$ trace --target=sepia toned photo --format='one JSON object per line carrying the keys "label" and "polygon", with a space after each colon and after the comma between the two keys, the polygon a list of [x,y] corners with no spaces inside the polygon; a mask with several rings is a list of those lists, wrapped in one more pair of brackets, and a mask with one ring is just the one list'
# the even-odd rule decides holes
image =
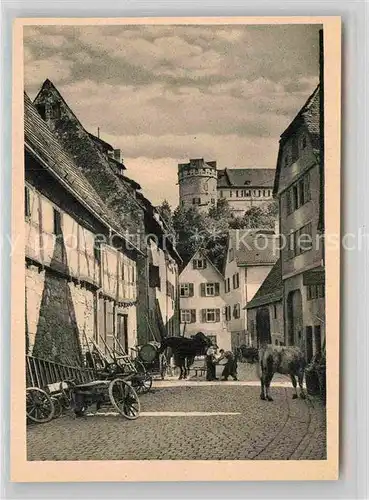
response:
{"label": "sepia toned photo", "polygon": [[[339,150],[330,153],[339,135],[339,82],[331,88],[327,69],[339,64],[339,25],[309,18],[288,21],[252,22],[201,21],[109,22],[21,20],[18,37],[22,76],[18,84],[19,138],[17,227],[23,227],[12,237],[17,263],[19,297],[25,295],[17,323],[16,371],[24,402],[12,411],[23,427],[24,467],[44,475],[63,466],[86,467],[79,477],[66,474],[65,480],[95,480],[91,468],[95,462],[156,464],[162,472],[149,480],[197,479],[187,467],[206,466],[204,479],[231,479],[221,464],[237,464],[237,479],[263,479],[263,467],[286,467],[281,478],[333,479],[338,472],[338,383],[333,380],[338,373]],[[106,480],[130,480],[133,476],[113,466]],[[166,477],[164,464],[177,467],[175,476]],[[260,472],[250,477],[244,469],[261,466]],[[293,464],[299,472],[295,475],[286,468]],[[329,317],[326,295],[331,295]],[[329,142],[327,125],[334,139]],[[57,471],[53,480],[63,480]]]}

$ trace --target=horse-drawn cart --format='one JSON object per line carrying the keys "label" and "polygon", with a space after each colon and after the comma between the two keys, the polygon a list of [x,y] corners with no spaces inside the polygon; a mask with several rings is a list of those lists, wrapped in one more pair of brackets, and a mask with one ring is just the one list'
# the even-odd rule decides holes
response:
{"label": "horse-drawn cart", "polygon": [[132,384],[132,376],[115,376],[113,371],[110,375],[100,374],[92,374],[90,370],[79,367],[68,366],[27,356],[27,376],[28,386],[26,390],[26,412],[28,420],[37,423],[45,423],[58,416],[66,409],[72,410],[76,416],[82,416],[92,404],[96,404],[96,410],[109,406],[126,418],[132,420],[138,418],[140,411],[140,404],[138,396]]}
{"label": "horse-drawn cart", "polygon": [[160,353],[160,343],[153,341],[138,347],[135,349],[137,356],[137,362],[142,364],[145,370],[153,376],[160,376],[163,380],[167,372],[168,364],[167,359],[164,353]]}

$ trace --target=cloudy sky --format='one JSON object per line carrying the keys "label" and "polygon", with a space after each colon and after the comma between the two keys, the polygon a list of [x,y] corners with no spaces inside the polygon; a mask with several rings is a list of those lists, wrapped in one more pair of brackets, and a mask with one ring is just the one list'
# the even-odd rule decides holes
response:
{"label": "cloudy sky", "polygon": [[243,25],[199,26],[29,26],[24,28],[25,90],[33,99],[46,77],[54,83],[87,130],[96,134],[99,126],[101,138],[122,150],[128,175],[140,183],[145,194],[157,205],[166,197],[174,207],[178,202],[177,164],[194,157],[203,157],[207,160],[217,160],[218,168],[253,167],[275,167],[279,137],[318,82],[318,25],[247,26]]}

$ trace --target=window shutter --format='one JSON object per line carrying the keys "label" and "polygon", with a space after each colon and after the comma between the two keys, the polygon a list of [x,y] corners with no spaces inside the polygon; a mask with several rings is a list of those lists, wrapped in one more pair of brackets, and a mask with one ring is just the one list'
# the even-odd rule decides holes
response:
{"label": "window shutter", "polygon": [[192,283],[187,284],[189,285],[189,296],[192,297],[194,296],[194,284]]}
{"label": "window shutter", "polygon": [[205,283],[201,283],[200,288],[200,292],[202,297],[203,296],[204,298],[205,294]]}
{"label": "window shutter", "polygon": [[207,265],[207,262],[205,258],[203,261],[203,269],[206,269]]}
{"label": "window shutter", "polygon": [[216,322],[220,322],[220,309],[216,309]]}
{"label": "window shutter", "polygon": [[206,322],[206,309],[202,309],[201,312],[201,320],[203,323]]}
{"label": "window shutter", "polygon": [[310,176],[309,172],[305,174],[304,179],[304,194],[305,202],[307,202],[311,200],[310,185]]}
{"label": "window shutter", "polygon": [[219,283],[215,283],[215,295],[218,296],[219,296],[220,292],[220,285]]}
{"label": "window shutter", "polygon": [[191,323],[195,323],[196,321],[196,311],[197,310],[193,309],[191,311]]}

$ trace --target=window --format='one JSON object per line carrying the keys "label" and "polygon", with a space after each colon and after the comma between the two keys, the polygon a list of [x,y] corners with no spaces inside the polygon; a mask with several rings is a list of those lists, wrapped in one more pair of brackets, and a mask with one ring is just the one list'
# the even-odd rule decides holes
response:
{"label": "window", "polygon": [[27,187],[25,187],[25,217],[27,217],[27,218],[31,216],[30,196],[29,188]]}
{"label": "window", "polygon": [[236,197],[239,197],[239,192],[240,191],[236,190]]}
{"label": "window", "polygon": [[37,104],[36,107],[38,112],[43,120],[47,119],[46,118],[46,109],[45,104]]}
{"label": "window", "polygon": [[305,135],[303,135],[301,141],[301,148],[304,149],[306,148],[307,144],[307,139]]}
{"label": "window", "polygon": [[298,192],[299,190],[298,197],[298,205],[300,206],[305,204],[305,197],[304,182],[302,179],[298,184]]}
{"label": "window", "polygon": [[311,200],[310,185],[310,176],[308,172],[299,181],[294,184],[286,191],[287,207],[287,214],[289,214],[296,210],[301,206]]}
{"label": "window", "polygon": [[223,198],[223,192],[221,189],[220,193],[220,197]]}
{"label": "window", "polygon": [[239,273],[237,273],[233,275],[233,288],[235,289],[239,288]]}
{"label": "window", "polygon": [[315,284],[311,285],[307,285],[307,300],[313,300],[319,298],[323,298],[325,294],[325,289],[324,284]]}
{"label": "window", "polygon": [[304,226],[296,231],[290,234],[289,241],[288,251],[291,258],[295,256],[299,255],[307,251],[311,250],[313,245],[312,238],[312,226],[310,222]]}
{"label": "window", "polygon": [[325,294],[325,288],[324,284],[318,284],[317,287],[317,298],[324,298]]}
{"label": "window", "polygon": [[[95,260],[99,263],[101,262],[101,240],[96,236],[94,240],[94,256]],[[121,277],[123,282],[124,280],[124,265],[121,266],[122,270],[122,275]]]}
{"label": "window", "polygon": [[225,307],[225,317],[226,321],[230,321],[232,319],[231,306],[230,307],[229,305]]}
{"label": "window", "polygon": [[235,319],[239,319],[240,317],[240,304],[238,303],[239,304],[235,304],[233,308],[233,316]]}
{"label": "window", "polygon": [[219,283],[203,283],[200,285],[201,291],[201,296],[210,297],[219,295],[220,289]]}
{"label": "window", "polygon": [[243,183],[246,185],[250,185],[251,181],[247,180]]}
{"label": "window", "polygon": [[299,208],[299,201],[298,192],[298,188],[297,184],[292,186],[292,197],[293,205],[292,203],[293,211]]}
{"label": "window", "polygon": [[230,292],[230,278],[228,277],[225,281],[225,291],[226,293]]}
{"label": "window", "polygon": [[201,198],[193,198],[192,200],[192,204],[196,205],[200,205],[201,203]]}
{"label": "window", "polygon": [[184,309],[180,310],[180,322],[183,323],[195,323],[196,321],[196,310],[194,309]]}
{"label": "window", "polygon": [[53,211],[53,233],[56,235],[58,235],[62,234],[62,219],[61,212],[58,210],[54,208]]}
{"label": "window", "polygon": [[213,323],[216,322],[220,322],[220,309],[202,309],[202,322],[209,322]]}
{"label": "window", "polygon": [[231,189],[230,192],[230,197],[232,197],[232,193],[233,194]]}
{"label": "window", "polygon": [[212,205],[213,204],[215,204],[215,200],[213,197],[211,200]]}
{"label": "window", "polygon": [[234,259],[234,250],[235,249],[231,248],[229,250],[229,262],[232,262]]}
{"label": "window", "polygon": [[153,264],[149,264],[149,286],[152,288],[161,288],[160,271],[159,266],[157,266]]}
{"label": "window", "polygon": [[193,262],[193,268],[196,269],[205,269],[207,267],[207,263],[205,259],[194,259]]}
{"label": "window", "polygon": [[182,298],[188,297],[192,297],[194,294],[194,287],[193,283],[182,283],[184,284],[180,284],[180,297],[184,297]]}

